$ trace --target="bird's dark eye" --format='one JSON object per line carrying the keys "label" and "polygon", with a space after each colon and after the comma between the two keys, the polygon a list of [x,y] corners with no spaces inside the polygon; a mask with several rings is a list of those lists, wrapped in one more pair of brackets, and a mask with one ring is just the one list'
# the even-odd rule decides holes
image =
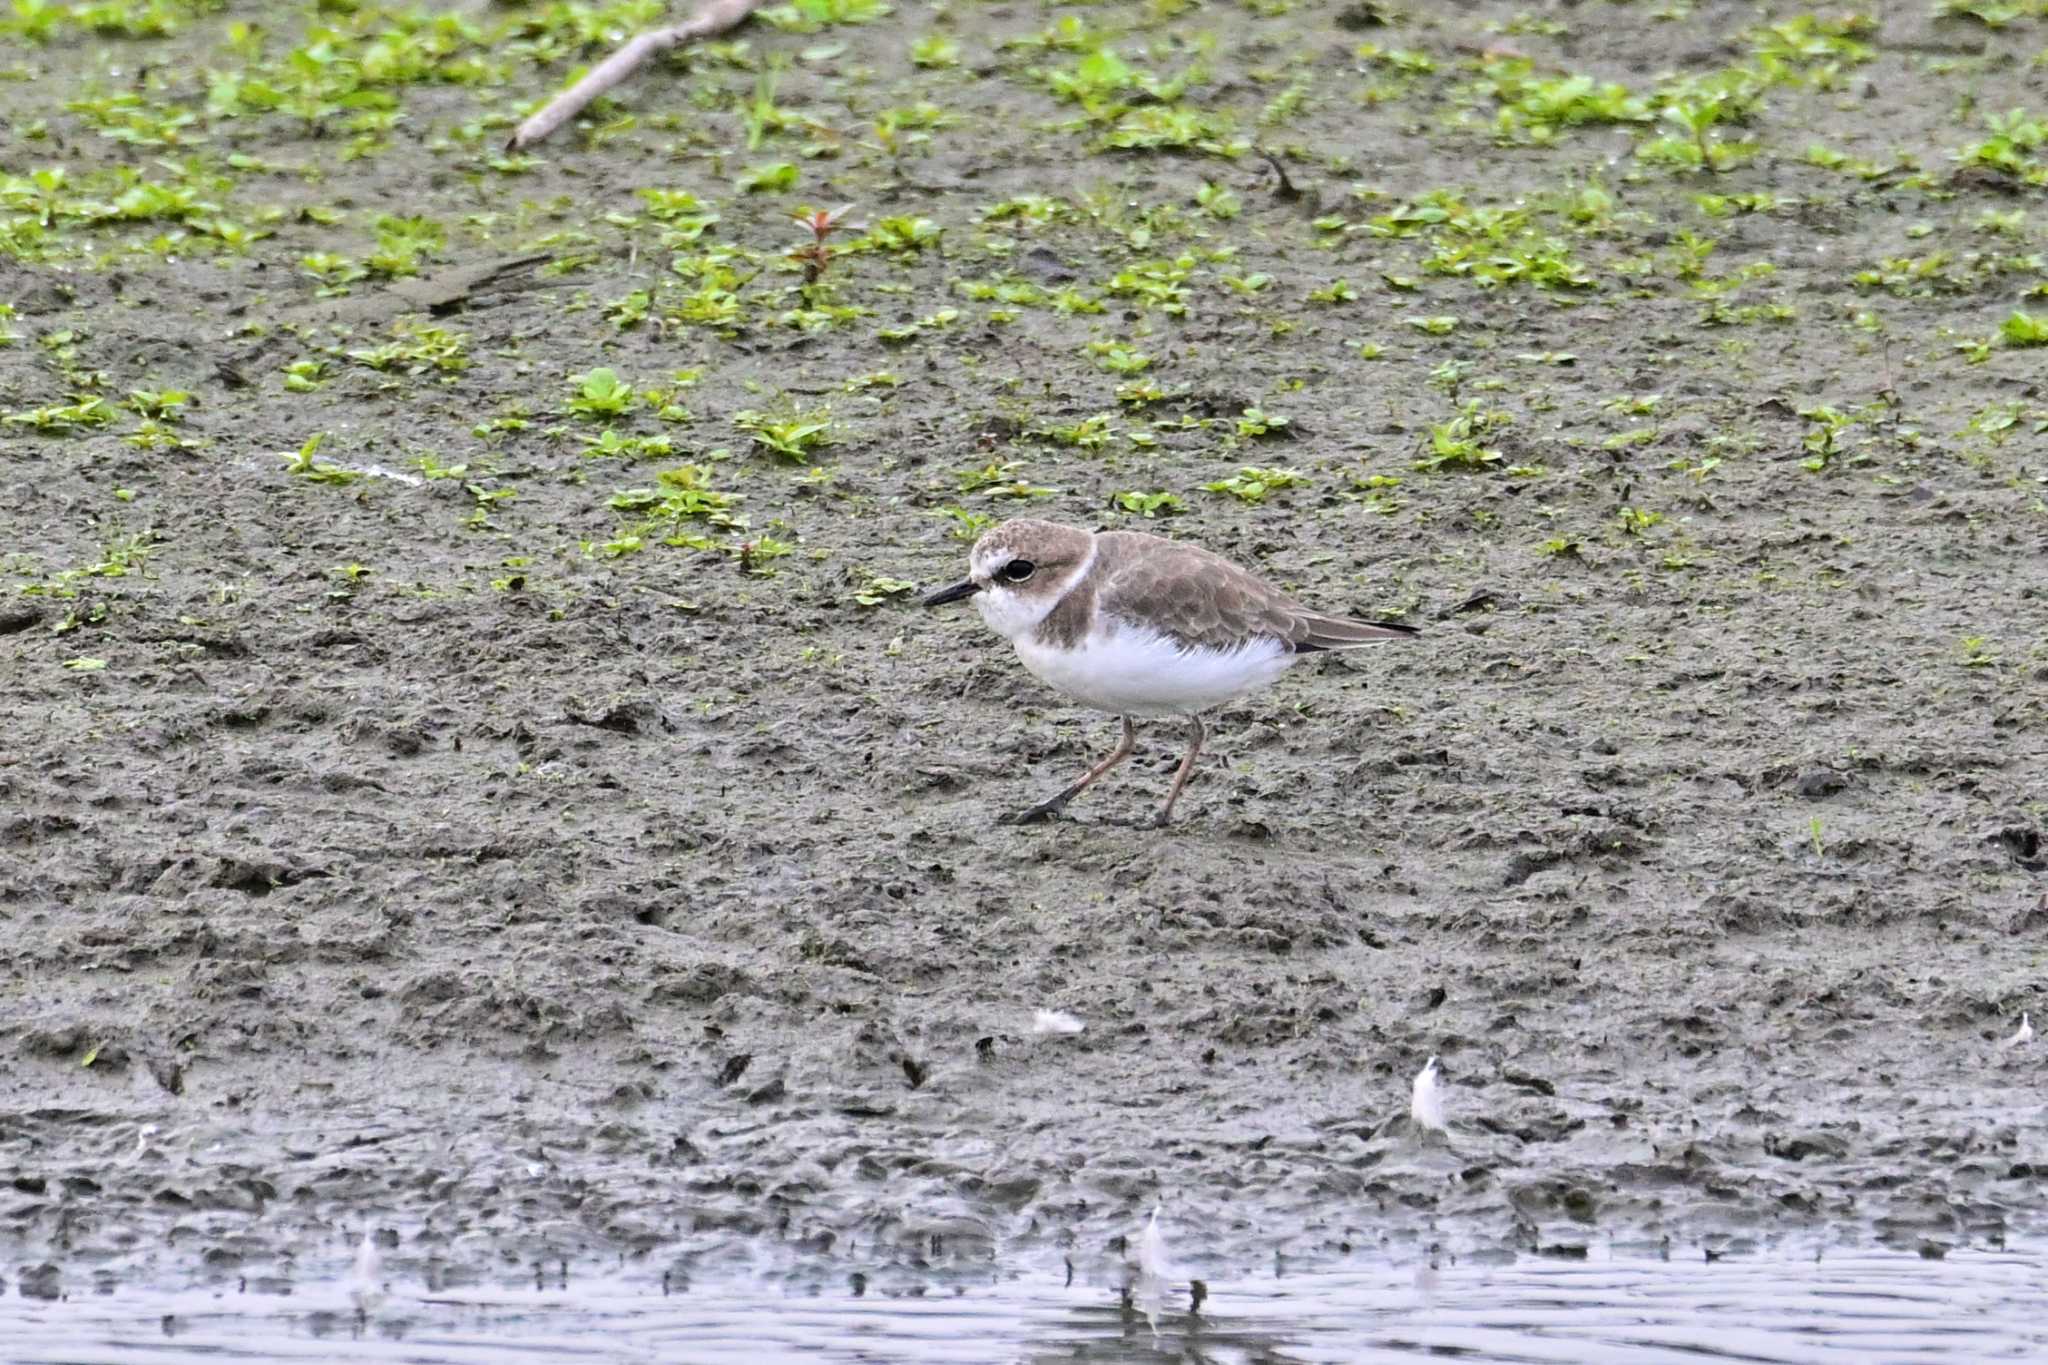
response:
{"label": "bird's dark eye", "polygon": [[1021,559],[1013,559],[1003,566],[1000,573],[1005,581],[1013,583],[1021,583],[1029,579],[1035,571],[1035,566],[1032,562]]}

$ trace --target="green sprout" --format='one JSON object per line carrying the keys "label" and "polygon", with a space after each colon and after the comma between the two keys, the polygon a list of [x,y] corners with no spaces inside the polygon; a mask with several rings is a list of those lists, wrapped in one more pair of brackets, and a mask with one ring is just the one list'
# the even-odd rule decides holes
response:
{"label": "green sprout", "polygon": [[1254,505],[1261,504],[1274,492],[1307,483],[1306,476],[1295,470],[1279,468],[1262,468],[1245,466],[1235,475],[1200,485],[1203,491],[1230,496]]}
{"label": "green sprout", "polygon": [[570,381],[577,388],[565,407],[568,412],[587,419],[616,417],[628,411],[636,398],[632,387],[608,367],[598,367],[582,375],[572,375]]}
{"label": "green sprout", "polygon": [[749,433],[753,444],[771,453],[798,464],[806,464],[817,450],[834,443],[829,408],[808,412],[792,412],[779,415],[749,409],[733,414],[734,425]]}

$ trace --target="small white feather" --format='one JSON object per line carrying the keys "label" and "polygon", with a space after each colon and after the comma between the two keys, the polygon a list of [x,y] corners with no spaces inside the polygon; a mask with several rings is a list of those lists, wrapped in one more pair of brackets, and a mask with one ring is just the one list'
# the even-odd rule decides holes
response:
{"label": "small white feather", "polygon": [[1416,1124],[1427,1130],[1446,1131],[1437,1057],[1432,1055],[1414,1079],[1411,1102],[1411,1117]]}
{"label": "small white feather", "polygon": [[1086,1027],[1084,1021],[1068,1012],[1040,1009],[1034,1012],[1032,1033],[1038,1035],[1072,1035],[1081,1033]]}
{"label": "small white feather", "polygon": [[1159,1206],[1155,1204],[1147,1224],[1139,1239],[1137,1258],[1138,1268],[1141,1279],[1161,1288],[1174,1277],[1164,1237],[1158,1225]]}
{"label": "small white feather", "polygon": [[368,1313],[377,1307],[385,1297],[382,1282],[383,1264],[381,1254],[375,1242],[373,1231],[367,1229],[356,1250],[347,1285],[351,1300],[359,1313]]}
{"label": "small white feather", "polygon": [[2018,1028],[2012,1036],[2003,1040],[1999,1046],[2003,1049],[2010,1049],[2020,1047],[2031,1041],[2035,1035],[2028,1012],[2023,1011],[2022,1019]]}

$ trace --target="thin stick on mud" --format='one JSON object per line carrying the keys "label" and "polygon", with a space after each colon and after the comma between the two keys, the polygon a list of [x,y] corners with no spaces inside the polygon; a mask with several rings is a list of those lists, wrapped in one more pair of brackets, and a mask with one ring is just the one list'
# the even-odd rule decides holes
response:
{"label": "thin stick on mud", "polygon": [[521,124],[506,142],[507,150],[518,151],[537,144],[607,91],[618,85],[654,55],[687,42],[724,33],[741,23],[765,0],[709,0],[685,23],[639,33],[615,50],[573,86],[559,94]]}

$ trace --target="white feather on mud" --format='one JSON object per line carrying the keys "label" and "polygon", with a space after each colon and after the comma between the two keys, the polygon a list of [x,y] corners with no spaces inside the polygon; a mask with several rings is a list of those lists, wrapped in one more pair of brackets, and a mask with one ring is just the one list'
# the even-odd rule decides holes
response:
{"label": "white feather on mud", "polygon": [[1069,1036],[1081,1033],[1086,1027],[1085,1022],[1076,1016],[1062,1011],[1040,1009],[1034,1012],[1032,1031],[1033,1035]]}
{"label": "white feather on mud", "polygon": [[1424,1130],[1444,1132],[1446,1127],[1437,1056],[1432,1055],[1414,1079],[1412,1090],[1410,1116],[1414,1123]]}
{"label": "white feather on mud", "polygon": [[2006,1038],[1999,1044],[2000,1048],[2008,1050],[2022,1046],[2031,1041],[2035,1035],[2028,1012],[2023,1011],[2022,1018],[2018,1028],[2010,1037]]}
{"label": "white feather on mud", "polygon": [[1137,1239],[1136,1252],[1137,1275],[1132,1287],[1134,1300],[1144,1313],[1155,1335],[1158,1329],[1158,1319],[1167,1291],[1176,1277],[1163,1233],[1158,1225],[1160,1206],[1155,1204],[1145,1227]]}
{"label": "white feather on mud", "polygon": [[346,1281],[351,1302],[359,1314],[367,1314],[377,1308],[385,1298],[382,1280],[383,1264],[381,1254],[376,1244],[373,1230],[367,1229],[356,1249],[351,1269]]}

